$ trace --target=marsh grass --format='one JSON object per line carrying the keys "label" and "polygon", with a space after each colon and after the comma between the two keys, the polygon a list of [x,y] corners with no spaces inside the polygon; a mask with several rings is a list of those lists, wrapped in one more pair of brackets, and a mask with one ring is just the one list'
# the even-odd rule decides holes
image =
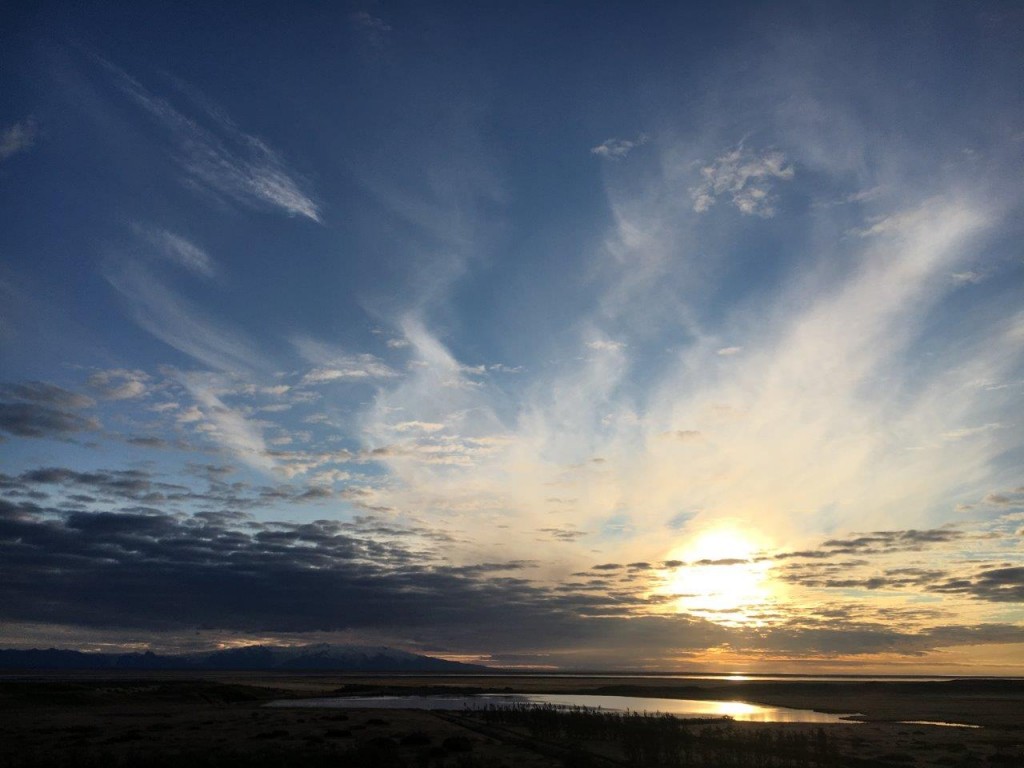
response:
{"label": "marsh grass", "polygon": [[633,712],[609,712],[581,707],[560,708],[549,705],[516,705],[509,707],[492,707],[467,713],[468,718],[477,718],[484,724],[522,730],[535,739],[566,746],[570,753],[564,761],[573,767],[598,764],[587,758],[595,750],[613,754],[628,765],[645,767],[733,766],[745,768],[828,768],[841,765],[837,745],[824,728],[810,729],[783,728],[750,730],[739,729],[727,718],[682,719],[671,715]]}

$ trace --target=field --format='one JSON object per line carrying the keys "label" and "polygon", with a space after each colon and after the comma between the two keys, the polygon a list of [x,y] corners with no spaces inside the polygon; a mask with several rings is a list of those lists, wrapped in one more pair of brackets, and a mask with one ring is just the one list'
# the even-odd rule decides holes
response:
{"label": "field", "polygon": [[[661,678],[443,677],[351,677],[323,674],[230,673],[205,675],[139,672],[128,674],[23,674],[0,676],[0,767],[43,766],[290,766],[472,768],[487,766],[565,767],[648,765],[819,766],[1024,766],[1024,683],[1008,681],[845,683],[690,681]],[[266,708],[267,702],[285,698],[403,692],[578,692],[686,698],[732,699],[824,711],[861,713],[863,722],[834,725],[768,724],[647,718],[541,711],[477,713]],[[949,721],[983,726],[971,729],[907,724],[900,720]]]}

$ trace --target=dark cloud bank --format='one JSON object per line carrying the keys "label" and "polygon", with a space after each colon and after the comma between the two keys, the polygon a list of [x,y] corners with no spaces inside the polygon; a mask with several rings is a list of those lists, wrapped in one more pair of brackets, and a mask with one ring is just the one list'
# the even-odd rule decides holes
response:
{"label": "dark cloud bank", "polygon": [[95,419],[78,413],[79,409],[91,407],[94,403],[90,398],[49,383],[34,381],[0,385],[0,441],[5,433],[16,437],[51,438],[66,438],[75,433],[99,429],[99,424]]}
{"label": "dark cloud bank", "polygon": [[[558,656],[560,663],[630,666],[632,660],[671,658],[714,646],[771,653],[816,655],[894,653],[920,654],[938,646],[988,642],[1024,642],[1024,629],[1015,626],[937,627],[915,632],[902,631],[885,622],[853,616],[812,619],[798,616],[770,630],[732,629],[703,620],[654,610],[672,596],[648,597],[643,574],[654,566],[644,563],[598,565],[593,574],[622,571],[621,578],[599,578],[549,585],[529,578],[533,562],[444,564],[444,533],[401,528],[369,515],[347,522],[320,520],[308,523],[258,522],[247,510],[279,501],[299,503],[321,499],[324,494],[289,486],[252,487],[223,481],[223,472],[196,472],[207,484],[205,491],[162,481],[142,469],[84,472],[48,466],[16,475],[0,475],[0,618],[6,623],[181,634],[198,630],[239,634],[365,632],[424,647],[493,654],[497,658]],[[1024,600],[1024,568],[1002,567],[981,570],[968,578],[944,576],[941,572],[892,574],[893,579],[930,581],[926,589],[997,601]]]}

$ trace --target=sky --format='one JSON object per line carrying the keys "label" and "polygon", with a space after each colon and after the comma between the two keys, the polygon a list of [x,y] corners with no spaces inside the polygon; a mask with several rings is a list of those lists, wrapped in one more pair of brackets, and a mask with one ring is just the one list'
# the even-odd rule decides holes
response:
{"label": "sky", "polygon": [[0,645],[179,652],[256,643],[374,644],[497,666],[572,669],[1024,675],[1024,8],[1017,2],[542,3],[378,2],[357,3],[16,3],[5,12],[0,48]]}

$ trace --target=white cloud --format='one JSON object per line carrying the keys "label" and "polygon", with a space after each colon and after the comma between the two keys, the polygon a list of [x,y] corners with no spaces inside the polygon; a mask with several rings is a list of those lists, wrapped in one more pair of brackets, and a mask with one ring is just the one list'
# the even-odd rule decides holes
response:
{"label": "white cloud", "polygon": [[304,359],[316,366],[303,376],[302,383],[307,384],[319,384],[338,381],[365,381],[391,378],[397,376],[397,372],[377,357],[368,353],[352,354],[328,344],[305,337],[297,337],[291,340]]}
{"label": "white cloud", "polygon": [[635,148],[647,143],[648,138],[645,134],[641,134],[634,140],[610,138],[598,145],[590,149],[590,153],[603,157],[613,159],[620,159],[625,157]]}
{"label": "white cloud", "polygon": [[248,205],[274,208],[321,223],[319,206],[277,153],[262,140],[242,131],[219,110],[206,110],[212,124],[211,129],[206,129],[174,108],[168,101],[152,94],[127,73],[105,60],[98,59],[114,76],[119,87],[162,125],[175,149],[176,158],[191,182]]}
{"label": "white cloud", "polygon": [[226,405],[220,398],[220,392],[226,384],[216,375],[194,373],[181,375],[181,382],[194,399],[195,404],[187,413],[187,418],[179,417],[179,422],[196,423],[195,429],[204,433],[237,458],[255,469],[268,472],[275,468],[275,462],[269,456],[260,425],[246,419],[242,413]]}
{"label": "white cloud", "polygon": [[775,215],[775,197],[772,193],[774,181],[790,181],[795,175],[792,165],[787,164],[786,158],[780,151],[768,150],[758,154],[746,149],[742,145],[719,157],[711,164],[701,168],[701,183],[690,190],[694,211],[701,213],[710,209],[719,198],[725,196],[744,214],[769,218]]}
{"label": "white cloud", "polygon": [[586,347],[592,350],[599,351],[613,352],[622,350],[627,346],[624,342],[607,339],[597,339],[586,342]]}
{"label": "white cloud", "polygon": [[922,223],[932,218],[934,209],[942,206],[942,199],[933,198],[916,207],[904,209],[888,214],[876,216],[869,218],[867,226],[854,229],[851,233],[862,237],[883,236],[883,235],[900,236],[908,232],[912,232],[919,228]]}
{"label": "white cloud", "polygon": [[[782,542],[827,529],[880,524],[896,513],[908,525],[924,523],[938,510],[950,511],[958,489],[985,476],[985,462],[995,448],[985,440],[948,439],[926,453],[906,449],[978,422],[973,413],[987,394],[971,395],[965,381],[999,380],[1015,358],[998,344],[958,349],[948,375],[922,383],[905,359],[923,319],[953,287],[947,276],[972,255],[973,237],[988,225],[986,210],[965,197],[933,201],[919,217],[907,217],[899,239],[856,240],[851,269],[808,290],[807,282],[795,282],[763,305],[732,317],[717,333],[700,335],[653,370],[639,367],[645,354],[640,344],[624,345],[618,317],[595,316],[582,344],[600,354],[565,358],[564,364],[538,371],[513,412],[500,410],[505,396],[490,379],[484,388],[452,390],[447,379],[466,376],[466,368],[418,321],[404,324],[419,366],[392,386],[386,381],[365,419],[368,451],[388,468],[389,485],[380,489],[380,503],[396,510],[433,510],[429,514],[475,515],[473,552],[521,551],[546,546],[497,527],[496,522],[514,520],[519,531],[551,526],[548,497],[577,498],[579,503],[559,510],[557,524],[605,532],[622,554],[640,560],[663,556],[696,528],[731,520]],[[444,433],[395,432],[396,408],[404,421],[447,425]],[[668,541],[664,531],[681,510],[701,510]],[[653,282],[637,286],[639,307],[646,309],[645,295],[660,288]],[[474,449],[489,435],[502,437],[487,453]],[[633,520],[632,528],[602,525],[620,517]],[[729,366],[707,364],[719,352],[730,359]],[[586,552],[560,557],[567,567]],[[468,414],[464,422],[449,418],[455,411]],[[719,346],[723,337],[740,342],[730,347]],[[957,473],[942,472],[953,462]],[[495,522],[493,534],[481,526]]]}
{"label": "white cloud", "polygon": [[112,369],[95,373],[88,378],[89,385],[98,391],[104,398],[112,400],[122,400],[138,398],[146,393],[149,376],[141,370]]}
{"label": "white cloud", "polygon": [[406,421],[394,424],[393,429],[398,432],[424,432],[431,433],[440,431],[444,429],[445,425],[439,422]]}
{"label": "white cloud", "polygon": [[170,290],[138,264],[125,264],[119,269],[110,270],[107,280],[125,297],[137,323],[157,338],[215,370],[236,372],[268,367],[266,361],[254,345],[240,333],[225,327],[208,317],[190,302]]}
{"label": "white cloud", "polygon": [[27,151],[34,145],[38,132],[37,124],[31,119],[27,119],[0,130],[0,162],[19,153]]}
{"label": "white cloud", "polygon": [[216,273],[215,262],[205,251],[186,239],[167,230],[147,228],[137,224],[133,228],[135,232],[156,247],[159,256],[188,270],[205,277],[213,277]]}
{"label": "white cloud", "polygon": [[971,427],[963,427],[947,431],[942,434],[943,439],[949,441],[955,441],[978,436],[1000,429],[1003,426],[999,423],[987,423],[987,424]]}
{"label": "white cloud", "polygon": [[949,276],[953,282],[958,285],[975,284],[982,282],[987,277],[984,273],[973,270],[967,270],[960,272],[953,273]]}
{"label": "white cloud", "polygon": [[176,421],[180,424],[188,424],[202,421],[203,415],[197,406],[191,406],[176,416]]}

